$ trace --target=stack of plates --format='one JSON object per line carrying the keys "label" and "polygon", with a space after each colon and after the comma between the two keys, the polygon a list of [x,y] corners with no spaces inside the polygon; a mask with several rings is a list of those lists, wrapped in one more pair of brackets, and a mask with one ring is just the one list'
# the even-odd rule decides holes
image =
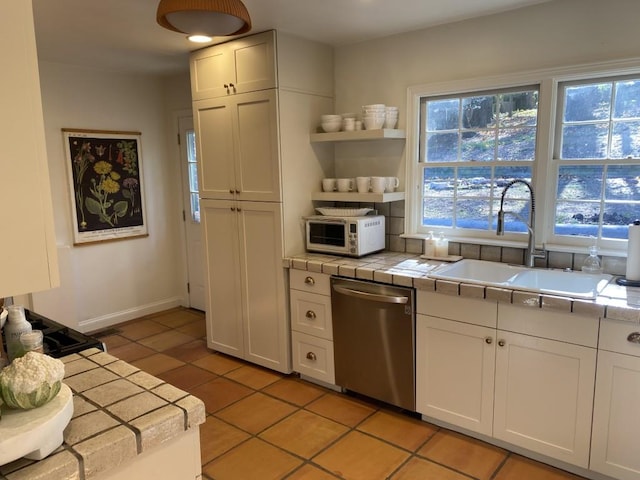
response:
{"label": "stack of plates", "polygon": [[326,216],[351,217],[359,216],[363,216],[374,210],[371,208],[315,208],[319,213]]}

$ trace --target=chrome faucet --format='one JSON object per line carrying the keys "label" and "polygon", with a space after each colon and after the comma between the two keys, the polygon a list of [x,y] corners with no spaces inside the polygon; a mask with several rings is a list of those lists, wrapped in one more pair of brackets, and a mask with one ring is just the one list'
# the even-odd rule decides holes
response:
{"label": "chrome faucet", "polygon": [[[532,186],[529,182],[520,179],[516,179],[509,182],[503,189],[501,197],[500,208],[498,214],[496,235],[504,235],[504,219],[505,213],[509,213],[514,215],[520,220],[527,224],[528,234],[527,259],[526,263],[528,267],[534,267],[535,258],[546,258],[546,252],[544,249],[540,250],[535,248],[535,198]],[[525,222],[516,212],[505,212],[503,208],[506,193],[515,184],[523,184],[528,188],[530,196],[529,222]]]}

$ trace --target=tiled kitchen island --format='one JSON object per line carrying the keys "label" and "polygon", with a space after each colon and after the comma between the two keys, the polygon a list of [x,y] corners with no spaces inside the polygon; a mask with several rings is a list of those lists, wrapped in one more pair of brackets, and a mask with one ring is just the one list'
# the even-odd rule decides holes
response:
{"label": "tiled kitchen island", "polygon": [[0,480],[120,480],[136,478],[147,478],[173,480],[201,479],[199,427],[205,420],[205,408],[201,400],[109,354],[95,348],[61,358],[65,365],[65,383],[73,391],[74,415],[64,432],[64,444],[44,459],[39,461],[20,459],[0,467]]}

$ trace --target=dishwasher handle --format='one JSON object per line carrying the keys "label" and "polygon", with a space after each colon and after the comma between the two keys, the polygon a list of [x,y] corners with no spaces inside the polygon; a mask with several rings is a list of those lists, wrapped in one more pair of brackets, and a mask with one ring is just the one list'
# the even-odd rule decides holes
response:
{"label": "dishwasher handle", "polygon": [[377,294],[360,291],[349,288],[337,284],[332,286],[336,292],[349,296],[366,300],[385,303],[400,304],[406,304],[409,300],[409,296],[398,296]]}

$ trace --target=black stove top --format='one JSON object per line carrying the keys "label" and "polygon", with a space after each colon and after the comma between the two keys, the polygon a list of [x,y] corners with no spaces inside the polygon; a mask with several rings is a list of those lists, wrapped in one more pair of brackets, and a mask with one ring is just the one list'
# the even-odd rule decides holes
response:
{"label": "black stove top", "polygon": [[45,317],[25,309],[25,315],[34,330],[42,330],[44,339],[44,353],[56,358],[62,357],[73,353],[77,353],[83,350],[94,347],[106,352],[104,344],[96,338],[79,332]]}

